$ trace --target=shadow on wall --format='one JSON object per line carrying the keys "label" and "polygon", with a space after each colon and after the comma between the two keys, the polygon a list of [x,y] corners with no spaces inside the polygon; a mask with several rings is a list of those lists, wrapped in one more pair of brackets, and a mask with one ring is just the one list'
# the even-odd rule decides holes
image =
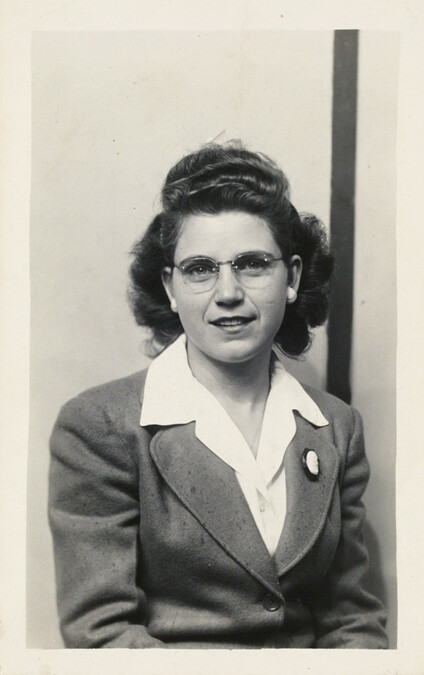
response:
{"label": "shadow on wall", "polygon": [[295,359],[283,356],[284,364],[287,371],[302,383],[319,389],[325,388],[325,384],[323,381],[324,375],[316,368],[314,364],[303,358]]}

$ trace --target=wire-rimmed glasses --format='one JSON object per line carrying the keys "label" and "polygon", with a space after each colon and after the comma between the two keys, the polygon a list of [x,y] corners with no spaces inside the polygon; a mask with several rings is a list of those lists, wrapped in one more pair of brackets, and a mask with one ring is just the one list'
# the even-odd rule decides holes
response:
{"label": "wire-rimmed glasses", "polygon": [[277,258],[268,253],[261,251],[253,251],[240,254],[233,260],[220,261],[204,256],[198,256],[185,259],[178,265],[173,266],[181,272],[184,283],[194,294],[212,290],[217,282],[221,266],[229,264],[237,280],[246,288],[264,288],[269,281],[276,263],[284,258]]}

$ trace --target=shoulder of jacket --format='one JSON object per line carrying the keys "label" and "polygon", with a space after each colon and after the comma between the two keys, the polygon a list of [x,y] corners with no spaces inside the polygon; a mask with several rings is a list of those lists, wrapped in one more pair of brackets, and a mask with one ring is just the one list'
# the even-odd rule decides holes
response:
{"label": "shoulder of jacket", "polygon": [[334,395],[302,383],[302,386],[308,394],[315,402],[318,406],[323,414],[331,423],[352,428],[355,424],[356,420],[361,420],[361,416],[356,409],[339,398]]}
{"label": "shoulder of jacket", "polygon": [[98,415],[109,417],[119,417],[123,419],[141,409],[141,403],[147,369],[121,378],[92,387],[82,392],[65,403],[61,410],[60,417],[74,417],[75,415],[93,418]]}

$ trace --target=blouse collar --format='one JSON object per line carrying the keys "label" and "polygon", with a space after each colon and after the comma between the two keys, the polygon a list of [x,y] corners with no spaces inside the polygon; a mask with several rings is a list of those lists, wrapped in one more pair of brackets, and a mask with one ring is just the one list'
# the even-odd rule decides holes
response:
{"label": "blouse collar", "polygon": [[[142,410],[140,423],[142,426],[183,424],[195,421],[199,410],[199,396],[206,388],[193,376],[187,360],[186,345],[186,336],[182,334],[158,356],[153,360],[148,369],[144,390]],[[296,411],[303,417],[316,426],[323,426],[328,424],[316,402],[309,396],[298,380],[285,369],[279,349],[274,346],[273,351],[275,357],[271,385],[272,398],[281,409]]]}
{"label": "blouse collar", "polygon": [[296,433],[296,423],[293,411],[297,411],[306,419],[316,426],[323,426],[329,424],[320,409],[295,378],[287,372],[276,348],[270,390],[265,408],[257,455],[255,459],[241,432],[214,395],[193,376],[187,360],[185,335],[182,335],[156,358],[149,367],[146,379],[140,423],[141,426],[156,425],[165,426],[195,422],[195,434],[202,443],[248,481],[266,498],[269,484],[273,481],[281,466],[285,451]]}

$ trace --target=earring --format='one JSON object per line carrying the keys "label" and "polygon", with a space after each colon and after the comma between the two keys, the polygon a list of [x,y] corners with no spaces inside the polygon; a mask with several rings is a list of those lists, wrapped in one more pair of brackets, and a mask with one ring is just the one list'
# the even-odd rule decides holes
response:
{"label": "earring", "polygon": [[290,286],[287,290],[287,302],[291,304],[291,303],[295,302],[295,301],[297,297],[297,292],[291,287]]}
{"label": "earring", "polygon": [[173,298],[170,303],[171,310],[174,312],[178,312],[176,301]]}

